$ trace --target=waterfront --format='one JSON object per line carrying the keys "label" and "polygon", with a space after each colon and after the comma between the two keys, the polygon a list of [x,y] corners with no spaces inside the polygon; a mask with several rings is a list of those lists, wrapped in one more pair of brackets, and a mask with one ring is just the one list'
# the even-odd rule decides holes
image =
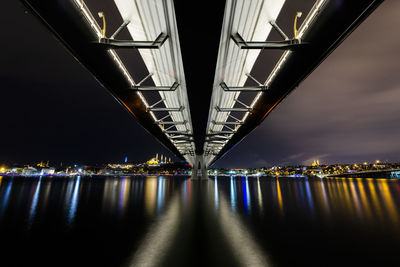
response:
{"label": "waterfront", "polygon": [[207,181],[197,181],[182,177],[138,177],[0,177],[0,225],[2,266],[160,266],[238,266],[242,265],[301,266],[350,266],[358,265],[395,266],[400,245],[400,182],[396,179],[326,178],[322,179],[255,177],[212,177]]}

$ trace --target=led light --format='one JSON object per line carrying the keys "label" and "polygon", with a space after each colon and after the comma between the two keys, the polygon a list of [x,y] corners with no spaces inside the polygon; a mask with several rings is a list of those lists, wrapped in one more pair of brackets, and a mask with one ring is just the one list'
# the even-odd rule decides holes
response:
{"label": "led light", "polygon": [[90,13],[86,5],[83,1],[79,0],[75,0],[75,2],[83,13],[85,17],[88,21],[90,25],[94,30],[98,37],[99,38],[101,38],[102,37],[101,30],[98,26],[96,22]]}
{"label": "led light", "polygon": [[306,18],[299,31],[298,37],[301,39],[304,34],[313,21],[321,10],[323,6],[327,1],[328,0],[320,0],[316,2],[308,16]]}

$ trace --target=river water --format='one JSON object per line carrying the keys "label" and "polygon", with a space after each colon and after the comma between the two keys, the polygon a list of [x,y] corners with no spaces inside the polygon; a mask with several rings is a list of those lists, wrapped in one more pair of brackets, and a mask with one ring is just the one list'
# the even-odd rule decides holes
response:
{"label": "river water", "polygon": [[388,179],[334,178],[330,179],[250,177],[212,177],[207,181],[190,180],[186,177],[136,176],[125,177],[0,177],[0,266],[398,266],[398,253],[400,249],[400,180]]}

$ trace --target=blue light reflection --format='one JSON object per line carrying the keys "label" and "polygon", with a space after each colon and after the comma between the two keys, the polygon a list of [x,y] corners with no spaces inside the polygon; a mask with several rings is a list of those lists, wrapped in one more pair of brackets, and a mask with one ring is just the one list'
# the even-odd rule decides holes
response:
{"label": "blue light reflection", "polygon": [[218,191],[218,181],[217,176],[215,176],[214,183],[214,196],[215,208],[218,209],[219,200]]}
{"label": "blue light reflection", "polygon": [[4,195],[2,199],[2,203],[0,209],[0,219],[2,218],[7,208],[10,196],[11,188],[12,190],[13,179],[10,179],[7,184]]}
{"label": "blue light reflection", "polygon": [[157,193],[157,213],[160,213],[163,207],[164,207],[165,197],[165,191],[166,187],[165,185],[166,181],[165,177],[160,176],[159,178],[158,176]]}
{"label": "blue light reflection", "polygon": [[31,204],[29,213],[28,224],[28,228],[31,228],[32,224],[33,224],[34,218],[36,214],[36,210],[38,202],[40,189],[42,180],[42,177],[40,177],[39,181],[36,186],[35,191]]}
{"label": "blue light reflection", "polygon": [[74,180],[74,186],[72,198],[70,202],[70,206],[68,216],[68,222],[70,226],[71,226],[75,218],[78,202],[78,197],[80,182],[81,178],[79,175],[76,180],[75,182]]}
{"label": "blue light reflection", "polygon": [[232,175],[230,178],[230,194],[231,206],[233,211],[236,211],[236,199],[237,195],[236,188],[236,181],[234,177]]}
{"label": "blue light reflection", "polygon": [[243,186],[243,200],[246,214],[249,214],[251,210],[251,204],[249,186],[248,182],[248,178],[247,176],[243,176],[242,184]]}

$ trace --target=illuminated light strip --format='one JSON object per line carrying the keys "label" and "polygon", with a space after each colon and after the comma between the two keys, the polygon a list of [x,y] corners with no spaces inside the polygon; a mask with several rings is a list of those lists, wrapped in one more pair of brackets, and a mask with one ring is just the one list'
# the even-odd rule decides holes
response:
{"label": "illuminated light strip", "polygon": [[304,34],[313,21],[321,10],[323,5],[328,1],[326,0],[319,0],[314,6],[312,10],[306,18],[304,22],[299,30],[299,33],[298,36],[300,40]]}
{"label": "illuminated light strip", "polygon": [[75,2],[83,13],[91,26],[94,30],[98,37],[99,38],[103,37],[100,29],[93,17],[89,11],[86,5],[83,1],[79,0],[74,0]]}
{"label": "illuminated light strip", "polygon": [[124,65],[115,51],[116,50],[108,50],[108,51],[112,56],[114,59],[118,64],[123,73],[124,74],[131,85],[131,86],[135,86],[135,83],[127,70]]}

